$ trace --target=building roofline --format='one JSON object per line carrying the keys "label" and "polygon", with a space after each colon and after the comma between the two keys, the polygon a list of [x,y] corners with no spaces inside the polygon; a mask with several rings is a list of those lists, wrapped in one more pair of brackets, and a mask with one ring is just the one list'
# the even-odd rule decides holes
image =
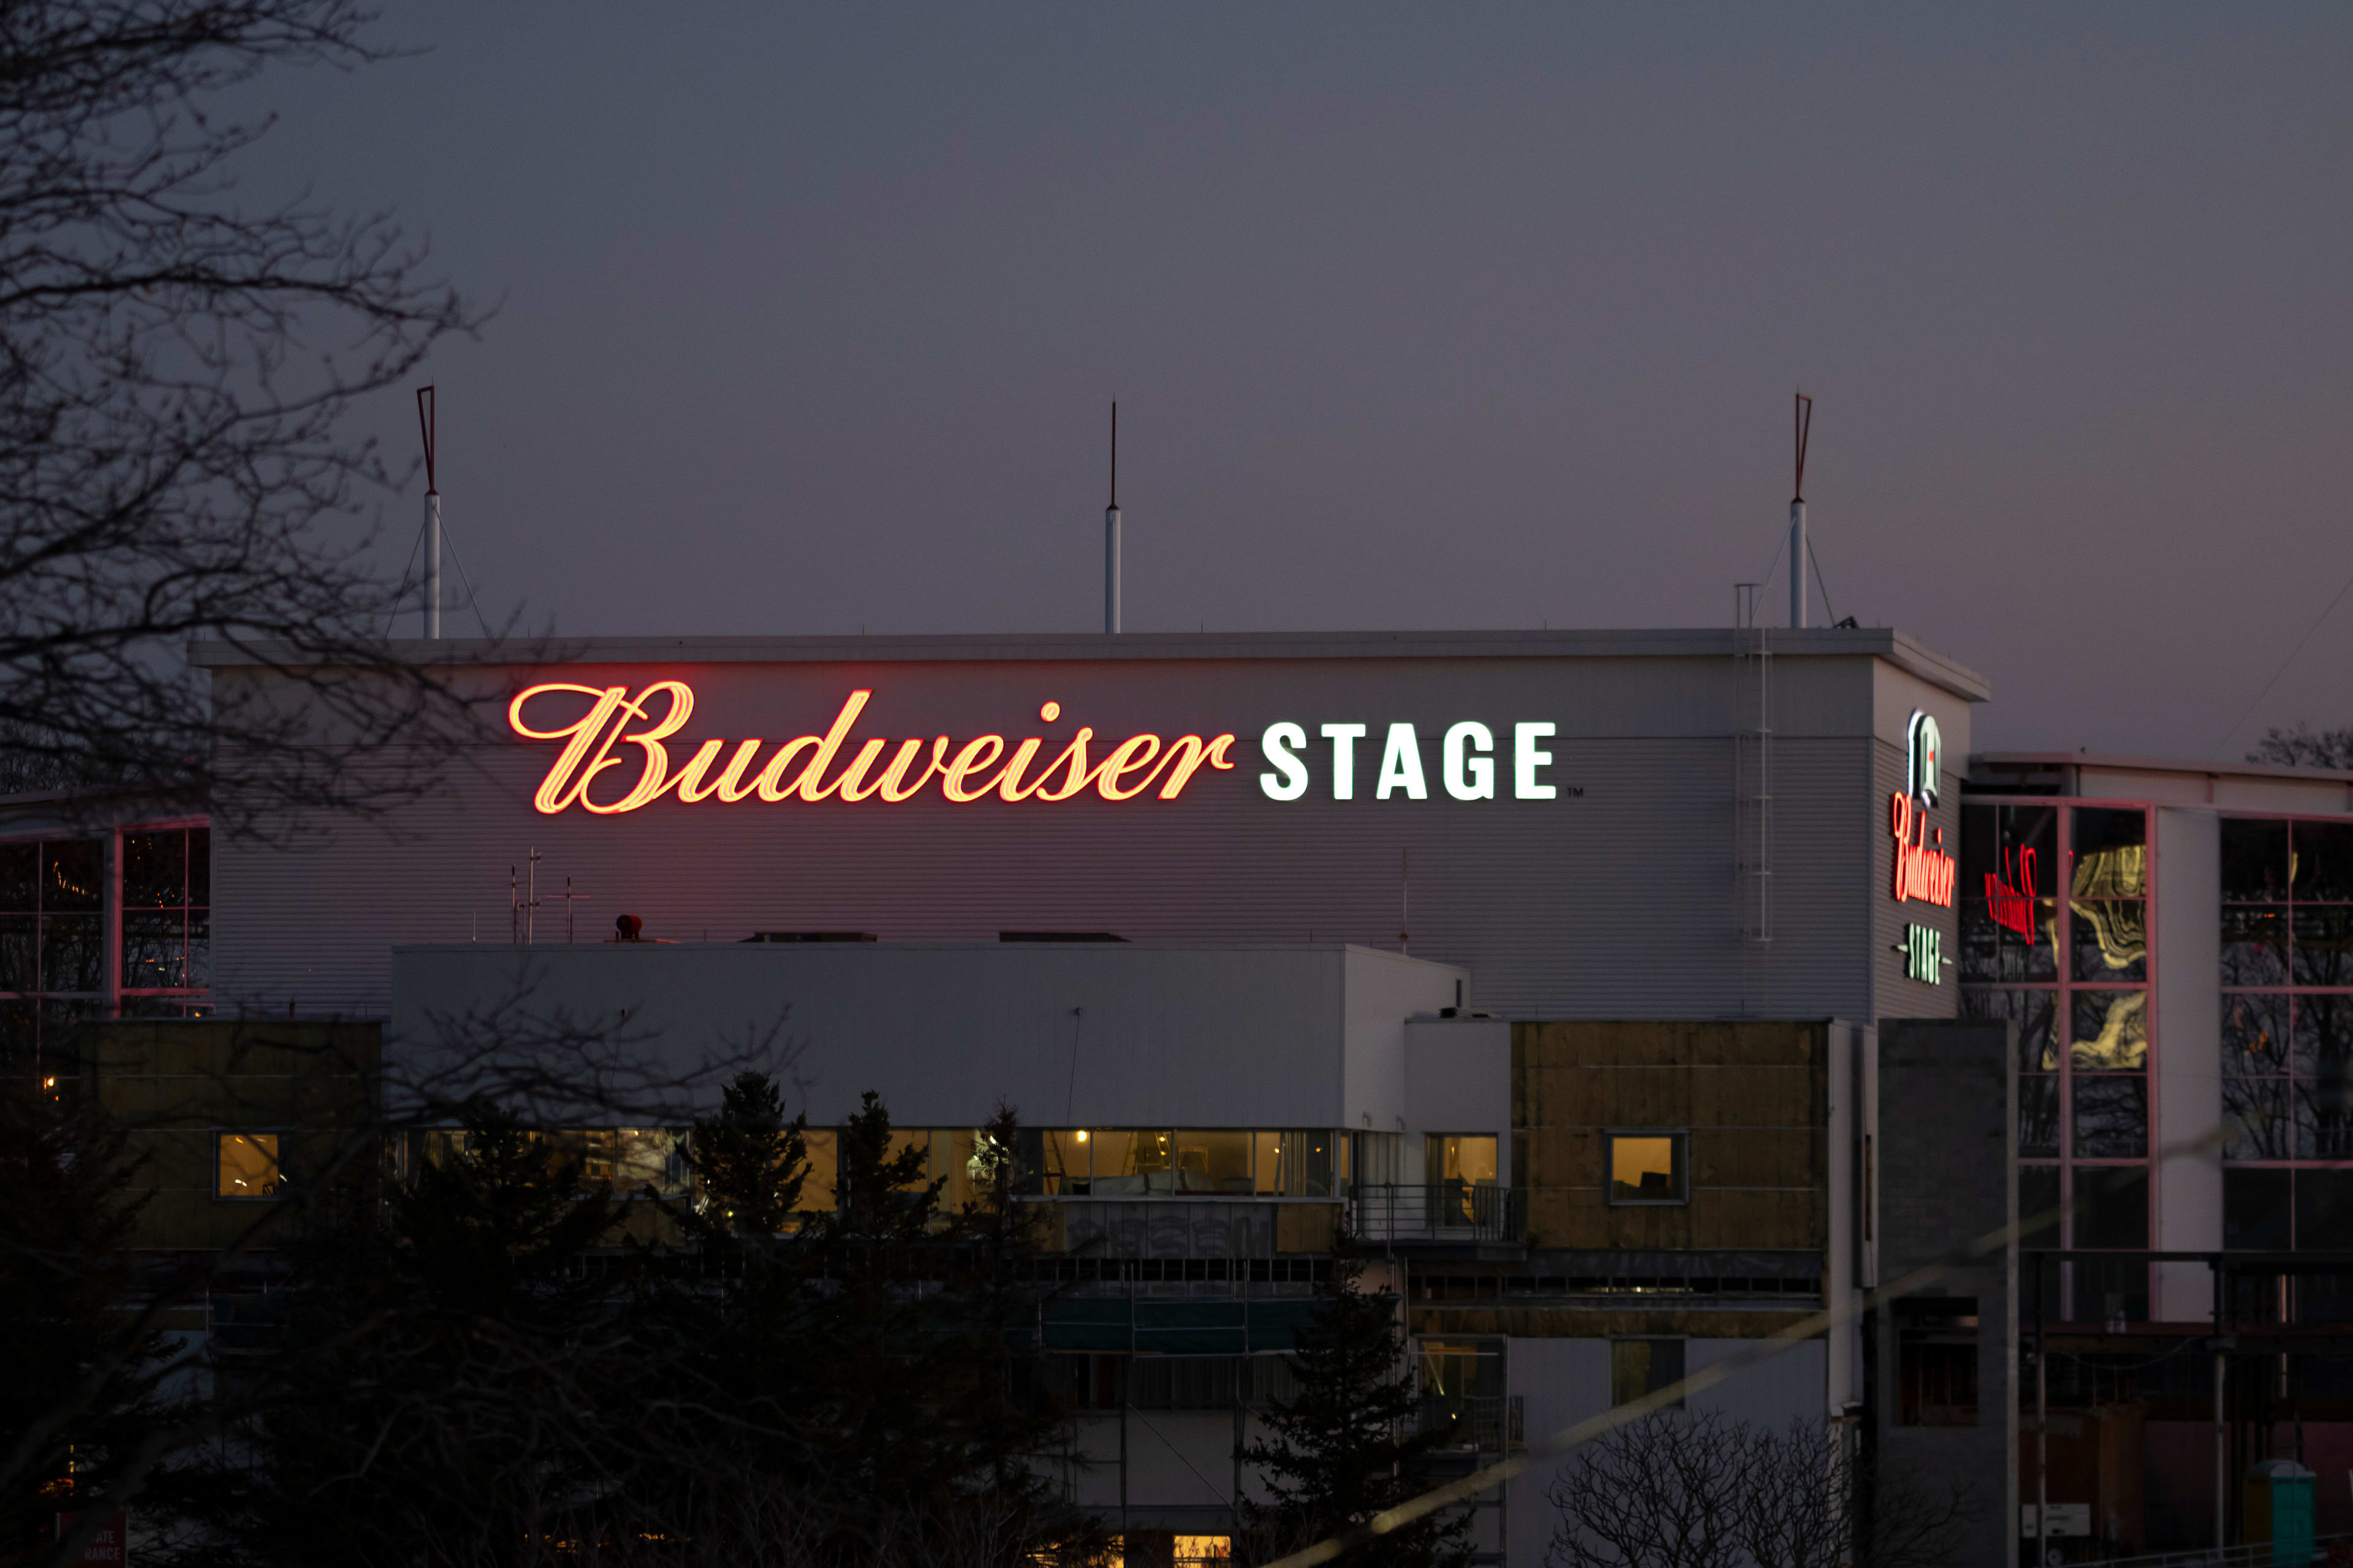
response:
{"label": "building roofline", "polygon": [[[1755,634],[1726,627],[1647,629],[1268,632],[890,636],[626,637],[401,640],[382,644],[386,658],[427,665],[471,666],[678,662],[871,663],[913,662],[1409,658],[1730,658]],[[1972,703],[1990,700],[1987,679],[1892,628],[1789,628],[1764,627],[1770,652],[1780,657],[1878,657]],[[321,662],[315,653],[271,645],[204,641],[191,646],[190,662],[206,668],[290,668]]]}
{"label": "building roofline", "polygon": [[1168,952],[1349,954],[1467,974],[1467,965],[1357,942],[1232,939],[1124,939],[1103,942],[1008,942],[981,938],[881,938],[873,942],[795,942],[653,938],[625,943],[604,940],[573,942],[526,943],[473,941],[391,943],[391,953],[471,953],[480,955],[535,955],[544,952],[581,955],[616,951],[741,952],[777,955],[845,957],[852,962],[910,952],[987,952],[1044,957],[1082,953],[1129,957]]}
{"label": "building roofline", "polygon": [[2122,754],[2056,752],[1975,752],[1968,758],[1973,780],[1977,767],[2027,768],[2091,767],[2105,770],[2182,774],[2209,777],[2236,776],[2317,781],[2353,785],[2353,771],[2282,764],[2152,758]]}

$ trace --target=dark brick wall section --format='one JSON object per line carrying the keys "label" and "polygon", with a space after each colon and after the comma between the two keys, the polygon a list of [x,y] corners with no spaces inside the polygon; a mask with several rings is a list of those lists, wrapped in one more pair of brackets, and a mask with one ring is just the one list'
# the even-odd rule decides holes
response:
{"label": "dark brick wall section", "polygon": [[[2010,1223],[2016,1205],[2010,1025],[1945,1020],[1883,1020],[1879,1028],[1878,1176],[1880,1205],[1880,1284],[1887,1286],[1967,1242]],[[1973,1265],[1955,1268],[1916,1293],[1915,1323],[1952,1319],[1933,1302],[1937,1296],[1975,1300],[1978,1321],[1977,1422],[1974,1426],[1902,1426],[1899,1310],[1875,1311],[1871,1324],[1871,1428],[1886,1467],[1907,1470],[1937,1495],[1954,1482],[1967,1488],[1973,1511],[1952,1560],[1962,1568],[2001,1568],[2017,1562],[2017,1265],[2015,1246]]]}

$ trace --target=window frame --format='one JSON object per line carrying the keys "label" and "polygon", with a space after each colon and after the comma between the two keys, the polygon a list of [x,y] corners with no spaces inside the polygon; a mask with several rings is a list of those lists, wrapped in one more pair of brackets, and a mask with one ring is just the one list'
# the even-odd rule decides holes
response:
{"label": "window frame", "polygon": [[[1606,1341],[1609,1352],[1610,1409],[1616,1410],[1651,1395],[1668,1384],[1685,1381],[1691,1374],[1689,1350],[1692,1336],[1665,1334],[1625,1334],[1609,1336]],[[1631,1398],[1624,1400],[1618,1399],[1617,1350],[1620,1345],[1638,1344],[1652,1345],[1671,1343],[1678,1347],[1682,1368],[1678,1377],[1657,1382],[1654,1369],[1651,1385]],[[1678,1394],[1675,1398],[1654,1407],[1659,1410],[1683,1410],[1685,1406],[1685,1396]]]}
{"label": "window frame", "polygon": [[[2034,894],[2052,902],[2052,975],[2048,979],[1969,978],[1965,967],[1956,981],[1956,1016],[1966,1021],[1996,1016],[1972,1011],[1978,994],[2032,992],[2049,999],[2051,1068],[2031,1076],[2049,1083],[2056,1116],[2054,1153],[2016,1154],[2012,1162],[2022,1181],[2030,1170],[2052,1172],[2063,1197],[2071,1194],[2079,1173],[2093,1177],[2121,1168],[2138,1168],[2145,1175],[2145,1234],[2155,1235],[2156,1153],[2163,1123],[2161,1066],[2164,1046],[2158,997],[2165,957],[2157,926],[2161,874],[2158,799],[2099,795],[2033,794],[1997,787],[1963,792],[1961,825],[1966,843],[1974,810],[2026,807],[2053,812],[2052,886]],[[2144,947],[2138,979],[2076,979],[2078,903],[2135,900],[2120,896],[2093,894],[2078,900],[2073,890],[2081,814],[2089,811],[2133,812],[2142,815],[2143,886],[2139,894]],[[2137,1077],[2140,1081],[2142,1144],[2137,1154],[2094,1154],[2077,1148],[2077,1085],[2086,1079],[2122,1083]],[[2137,1068],[2108,1068],[2077,1062],[2074,1020],[2077,998],[2119,995],[2139,992],[2143,1057]],[[2088,1257],[2060,1269],[2055,1291],[2062,1317],[2077,1321],[2088,1287],[2074,1282],[2078,1270],[2109,1266]],[[2066,1247],[2093,1252],[2077,1240],[2074,1205],[2068,1203],[2056,1235],[2041,1232],[2022,1244],[2030,1250]],[[1970,906],[1989,903],[1986,891],[1964,884],[1956,892],[1964,949],[1971,931]],[[2026,1075],[2015,1060],[2009,1065],[2023,1115]],[[2117,1252],[2115,1267],[2130,1265],[2133,1250]],[[2240,817],[2274,815],[2233,810],[2224,815]],[[2147,1291],[2126,1291],[2145,1302]]]}
{"label": "window frame", "polygon": [[[0,834],[0,845],[29,847],[37,858],[34,908],[0,911],[27,919],[31,989],[0,989],[0,1005],[11,1028],[20,1020],[30,1062],[42,1066],[63,1058],[69,1036],[84,1021],[142,1016],[203,1016],[210,1011],[209,952],[206,955],[206,984],[164,987],[124,985],[124,841],[127,837],[164,833],[205,834],[206,877],[201,904],[193,900],[197,890],[187,878],[185,846],[181,904],[140,911],[174,913],[181,917],[181,962],[189,959],[188,918],[200,910],[208,922],[213,910],[210,817],[200,814],[138,816],[75,832],[58,823]],[[45,942],[43,924],[53,915],[82,911],[46,910],[37,857],[47,844],[86,843],[98,844],[100,862],[98,907],[98,987],[76,992],[55,987],[38,968]]]}
{"label": "window frame", "polygon": [[[217,1203],[244,1204],[275,1203],[282,1201],[281,1190],[285,1184],[285,1142],[291,1130],[283,1126],[261,1127],[215,1127],[210,1130],[212,1160],[211,1200]],[[277,1177],[268,1194],[238,1194],[223,1192],[225,1144],[232,1138],[272,1140],[269,1158]]]}
{"label": "window frame", "polygon": [[[1692,1199],[1689,1163],[1689,1127],[1606,1127],[1602,1129],[1601,1157],[1601,1187],[1606,1205],[1613,1207],[1649,1207],[1688,1206]],[[1662,1138],[1670,1139],[1672,1149],[1671,1177],[1675,1194],[1665,1198],[1620,1197],[1616,1192],[1614,1145],[1620,1138]]]}
{"label": "window frame", "polygon": [[[1317,1127],[1126,1124],[1105,1122],[1074,1126],[1023,1127],[1023,1135],[1055,1141],[1053,1147],[1065,1156],[1073,1148],[1086,1148],[1089,1174],[1077,1177],[1067,1168],[1022,1170],[1017,1186],[1052,1184],[1054,1191],[1017,1190],[1017,1201],[1051,1203],[1124,1203],[1211,1202],[1333,1205],[1349,1203],[1355,1191],[1358,1130]],[[1177,1136],[1190,1132],[1246,1138],[1251,1163],[1249,1191],[1185,1189],[1175,1178],[1182,1151]],[[1123,1137],[1158,1136],[1166,1141],[1170,1163],[1147,1170],[1113,1173],[1092,1170],[1095,1134]],[[1288,1169],[1290,1159],[1314,1167],[1312,1152],[1284,1155],[1282,1139],[1320,1141],[1328,1192],[1266,1190],[1269,1173],[1263,1163],[1270,1152]],[[1172,1177],[1166,1184],[1143,1191],[1097,1192],[1096,1181],[1155,1176],[1165,1171]],[[949,1130],[909,1128],[905,1131],[928,1131],[935,1137]],[[1070,1190],[1077,1181],[1087,1184],[1084,1191]],[[1504,1156],[1498,1139],[1498,1162]]]}

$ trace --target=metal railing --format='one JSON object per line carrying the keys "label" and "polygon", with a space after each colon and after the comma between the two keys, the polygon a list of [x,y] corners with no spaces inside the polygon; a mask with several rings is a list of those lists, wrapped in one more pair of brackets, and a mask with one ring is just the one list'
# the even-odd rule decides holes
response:
{"label": "metal railing", "polygon": [[1353,1234],[1362,1242],[1520,1242],[1525,1237],[1525,1195],[1524,1190],[1448,1180],[1439,1183],[1358,1184],[1351,1194],[1349,1220]]}
{"label": "metal railing", "polygon": [[1518,1395],[1496,1396],[1425,1395],[1420,1407],[1419,1426],[1422,1435],[1439,1436],[1438,1449],[1503,1455],[1520,1451],[1525,1446],[1523,1397]]}
{"label": "metal railing", "polygon": [[[2096,1560],[2096,1568],[2272,1568],[2275,1561],[2275,1543],[2269,1542],[2253,1542],[2226,1548],[2186,1549],[2120,1558]],[[2311,1563],[2345,1560],[2353,1551],[2331,1552],[2332,1544],[2353,1550],[2353,1533],[2316,1536]],[[2031,1504],[2024,1505],[2031,1513]]]}

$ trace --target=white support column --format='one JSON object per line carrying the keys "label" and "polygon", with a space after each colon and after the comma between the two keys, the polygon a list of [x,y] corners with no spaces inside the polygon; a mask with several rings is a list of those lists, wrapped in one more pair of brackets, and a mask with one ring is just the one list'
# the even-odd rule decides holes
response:
{"label": "white support column", "polygon": [[424,637],[428,639],[439,639],[441,633],[441,558],[442,545],[440,500],[438,491],[428,490],[425,498],[425,563],[423,597],[424,610]]}
{"label": "white support column", "polygon": [[[2156,1058],[2150,1099],[2152,1148],[2175,1148],[2210,1134],[2221,1125],[2220,874],[2219,817],[2209,810],[2159,808],[2156,813],[2151,961],[2155,966],[2150,1037]],[[2169,1159],[2156,1172],[2153,1247],[2160,1251],[2217,1251],[2223,1247],[2221,1151],[2211,1144]],[[2209,1270],[2200,1263],[2154,1265],[2152,1317],[2162,1321],[2206,1321],[2212,1317],[2212,1289]]]}
{"label": "white support column", "polygon": [[1805,502],[1799,497],[1791,501],[1788,550],[1790,556],[1789,577],[1789,626],[1801,629],[1809,625],[1808,596],[1806,582],[1808,547]]}

